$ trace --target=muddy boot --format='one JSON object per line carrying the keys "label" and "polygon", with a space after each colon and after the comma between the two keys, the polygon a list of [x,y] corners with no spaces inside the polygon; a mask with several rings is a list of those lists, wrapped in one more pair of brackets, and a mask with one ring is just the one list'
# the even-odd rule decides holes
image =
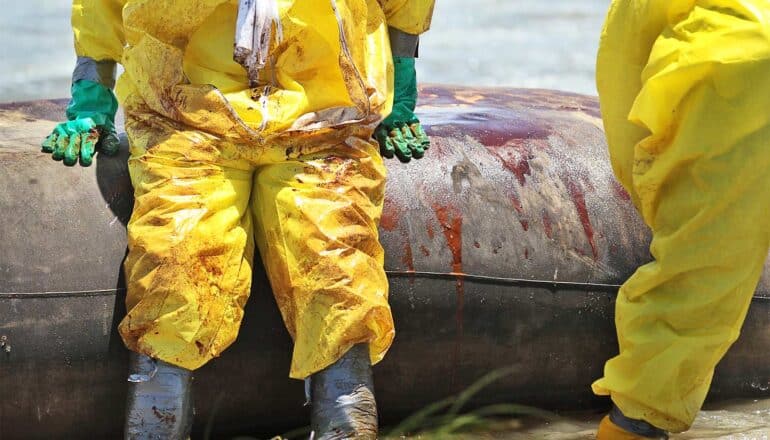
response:
{"label": "muddy boot", "polygon": [[645,440],[649,439],[666,440],[669,438],[666,432],[642,420],[631,419],[625,416],[618,407],[614,406],[609,414],[601,421],[597,435],[597,440]]}
{"label": "muddy boot", "polygon": [[192,425],[193,408],[191,391],[192,385],[192,371],[150,358],[131,351],[129,363],[130,367],[125,429],[124,436],[126,440],[184,440],[189,437]]}
{"label": "muddy boot", "polygon": [[376,439],[378,431],[378,422],[368,345],[360,344],[353,347],[335,363],[323,370],[311,376],[310,383],[311,405],[311,440]]}

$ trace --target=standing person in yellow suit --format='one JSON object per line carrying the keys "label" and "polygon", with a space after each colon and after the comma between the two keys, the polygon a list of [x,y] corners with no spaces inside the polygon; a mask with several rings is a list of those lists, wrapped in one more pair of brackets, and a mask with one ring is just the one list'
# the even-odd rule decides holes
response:
{"label": "standing person in yellow suit", "polygon": [[191,430],[191,372],[221,354],[236,338],[250,288],[254,246],[258,246],[279,307],[294,344],[290,377],[310,380],[312,427],[315,439],[376,438],[377,420],[370,365],[381,360],[395,337],[377,228],[382,209],[385,169],[373,135],[376,127],[383,154],[407,159],[421,155],[428,142],[413,111],[416,92],[414,65],[418,35],[429,28],[433,0],[74,0],[72,18],[78,62],[73,75],[72,98],[66,111],[69,121],[58,125],[42,148],[67,164],[90,164],[96,148],[109,155],[119,148],[114,123],[117,101],[112,92],[116,61],[125,68],[116,89],[125,111],[130,150],[129,169],[135,193],[134,211],[128,226],[129,250],[125,265],[128,313],[118,329],[132,354],[125,436],[131,439],[185,439]]}
{"label": "standing person in yellow suit", "polygon": [[770,247],[770,119],[770,0],[613,0],[602,35],[597,64],[597,80],[603,117],[614,171],[654,234],[651,249],[654,261],[642,267],[621,287],[617,300],[615,319],[621,353],[606,363],[603,377],[593,384],[595,393],[610,396],[615,407],[599,426],[599,440],[665,438],[668,433],[688,430],[707,395],[715,366],[738,336]]}

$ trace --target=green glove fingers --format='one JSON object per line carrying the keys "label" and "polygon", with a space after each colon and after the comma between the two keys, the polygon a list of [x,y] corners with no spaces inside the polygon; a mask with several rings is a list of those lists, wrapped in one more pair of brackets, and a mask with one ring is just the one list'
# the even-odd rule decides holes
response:
{"label": "green glove fingers", "polygon": [[70,130],[68,130],[67,123],[61,123],[55,127],[53,134],[50,136],[55,137],[52,153],[52,158],[55,160],[62,160],[64,156],[64,152],[69,144]]}
{"label": "green glove fingers", "polygon": [[395,148],[389,138],[389,130],[382,125],[381,125],[376,128],[375,133],[375,138],[379,144],[382,156],[388,158],[393,158],[395,155]]}
{"label": "green glove fingers", "polygon": [[403,127],[396,127],[390,131],[389,140],[394,145],[396,156],[403,162],[409,162],[412,157],[411,142],[405,137]]}
{"label": "green glove fingers", "polygon": [[64,149],[63,160],[64,164],[68,166],[72,166],[76,164],[78,159],[79,154],[81,149],[81,141],[83,137],[83,133],[77,133],[69,136],[69,141],[66,148]]}
{"label": "green glove fingers", "polygon": [[95,145],[99,137],[99,133],[94,122],[91,118],[83,118],[57,125],[53,132],[43,143],[42,148],[44,152],[52,153],[53,160],[63,160],[64,164],[70,166],[74,165],[80,155],[83,166],[91,163]]}
{"label": "green glove fingers", "polygon": [[400,131],[401,136],[407,143],[410,147],[418,142],[412,132],[410,128],[406,123],[397,127],[396,130]]}
{"label": "green glove fingers", "polygon": [[411,151],[411,156],[417,159],[423,158],[425,151],[425,147],[423,146],[423,142],[417,135],[413,128],[414,123],[409,125],[405,125],[401,128],[404,138],[407,142]]}
{"label": "green glove fingers", "polygon": [[429,138],[422,127],[421,122],[417,121],[410,124],[409,126],[414,134],[416,138],[421,145],[422,149],[425,150],[430,147],[430,142]]}
{"label": "green glove fingers", "polygon": [[58,136],[56,132],[54,131],[43,141],[42,146],[42,151],[46,153],[53,153],[55,148]]}
{"label": "green glove fingers", "polygon": [[114,119],[118,104],[111,90],[99,83],[87,80],[79,80],[72,85],[72,98],[67,108],[67,116],[69,121],[57,125],[52,134],[45,139],[42,144],[42,152],[51,153],[54,160],[63,160],[64,164],[70,166],[75,165],[80,160],[81,165],[86,166],[91,165],[97,146],[110,156],[116,154],[119,148],[119,141],[114,126]]}
{"label": "green glove fingers", "polygon": [[394,101],[392,110],[390,115],[384,119],[375,131],[375,138],[380,145],[382,155],[387,158],[392,158],[395,154],[402,162],[408,162],[413,158],[422,158],[430,143],[427,136],[414,113],[417,97],[416,72],[414,67],[415,59],[410,57],[394,57]]}
{"label": "green glove fingers", "polygon": [[401,124],[389,130],[384,125],[380,125],[375,131],[375,138],[380,145],[382,156],[388,158],[398,157],[402,162],[408,162],[413,158],[422,158],[429,144],[427,137],[418,123],[412,123],[411,125]]}
{"label": "green glove fingers", "polygon": [[87,133],[80,133],[80,141],[79,156],[81,165],[86,166],[91,165],[97,144],[100,138],[99,133],[95,128]]}

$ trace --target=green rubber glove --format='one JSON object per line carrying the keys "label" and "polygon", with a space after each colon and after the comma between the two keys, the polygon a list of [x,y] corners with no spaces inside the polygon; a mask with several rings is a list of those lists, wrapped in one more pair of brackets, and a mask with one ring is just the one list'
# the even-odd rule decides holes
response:
{"label": "green rubber glove", "polygon": [[430,142],[414,112],[417,98],[417,89],[415,65],[415,58],[409,57],[394,57],[394,101],[392,113],[375,129],[375,138],[381,147],[381,153],[384,157],[391,158],[395,155],[403,162],[407,162],[413,157],[418,159],[423,157],[425,150],[429,148]]}
{"label": "green rubber glove", "polygon": [[99,83],[88,80],[80,80],[73,83],[71,90],[72,97],[66,110],[66,115],[69,121],[57,125],[51,134],[42,142],[42,152],[51,153],[54,160],[63,160],[64,164],[70,166],[75,165],[79,157],[81,165],[89,167],[97,146],[104,154],[113,155],[117,153],[119,148],[119,140],[114,125],[114,121],[118,106],[117,100],[111,90]]}

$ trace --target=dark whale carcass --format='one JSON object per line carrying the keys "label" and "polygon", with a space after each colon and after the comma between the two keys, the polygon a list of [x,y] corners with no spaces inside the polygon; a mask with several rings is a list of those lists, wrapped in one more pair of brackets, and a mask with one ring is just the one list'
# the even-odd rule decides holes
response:
{"label": "dark whale carcass", "polygon": [[[628,197],[612,176],[595,98],[543,90],[479,89],[430,86],[422,88],[420,114],[434,143],[424,159],[407,164],[390,161],[385,211],[380,227],[398,336],[386,360],[375,368],[378,401],[384,421],[392,421],[467,387],[487,372],[506,367],[514,372],[482,392],[474,403],[515,402],[550,408],[585,408],[603,403],[591,395],[589,384],[601,374],[603,362],[617,351],[613,322],[613,300],[619,285],[640,265],[648,261],[649,233],[637,216]],[[121,265],[125,252],[125,225],[133,206],[126,166],[126,149],[116,158],[99,157],[91,168],[67,168],[39,151],[39,143],[64,114],[65,100],[0,104],[0,296],[0,438],[121,438],[128,356],[114,328],[125,313]],[[302,382],[287,379],[291,345],[263,272],[257,269],[239,340],[221,357],[196,372],[196,432],[212,427],[214,433],[276,432],[307,423]],[[766,271],[758,288],[742,336],[718,368],[711,398],[767,396],[770,383],[770,280]]]}

